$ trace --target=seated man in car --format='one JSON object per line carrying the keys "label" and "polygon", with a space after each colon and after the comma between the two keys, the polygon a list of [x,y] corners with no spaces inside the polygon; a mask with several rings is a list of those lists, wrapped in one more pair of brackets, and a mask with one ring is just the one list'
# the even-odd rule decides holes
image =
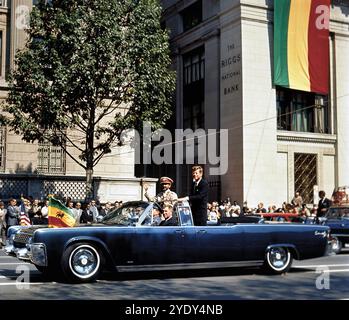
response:
{"label": "seated man in car", "polygon": [[153,220],[153,221],[152,225],[155,226],[159,226],[162,221],[161,217],[161,213],[159,209],[159,208],[154,207],[152,210]]}
{"label": "seated man in car", "polygon": [[163,211],[163,215],[165,219],[160,223],[160,226],[175,226],[177,225],[177,221],[176,220],[173,216],[173,208],[172,206],[167,204],[167,205],[164,206]]}

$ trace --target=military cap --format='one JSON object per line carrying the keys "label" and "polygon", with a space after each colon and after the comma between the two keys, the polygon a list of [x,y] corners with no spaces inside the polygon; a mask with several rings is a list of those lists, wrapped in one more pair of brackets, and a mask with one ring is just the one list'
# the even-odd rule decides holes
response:
{"label": "military cap", "polygon": [[161,177],[160,180],[160,184],[165,184],[170,183],[168,184],[173,184],[173,180],[171,178],[167,177]]}

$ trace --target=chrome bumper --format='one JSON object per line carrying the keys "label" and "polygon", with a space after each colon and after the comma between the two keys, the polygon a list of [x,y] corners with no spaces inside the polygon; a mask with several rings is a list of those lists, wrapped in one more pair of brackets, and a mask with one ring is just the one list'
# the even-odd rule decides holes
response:
{"label": "chrome bumper", "polygon": [[31,259],[30,250],[27,249],[29,248],[15,248],[14,251],[15,254],[18,259],[23,260],[29,260]]}
{"label": "chrome bumper", "polygon": [[16,256],[14,252],[14,246],[9,244],[6,244],[5,248],[4,246],[4,250],[7,255]]}
{"label": "chrome bumper", "polygon": [[27,245],[25,248],[18,248],[14,247],[13,243],[7,241],[6,245],[4,249],[5,253],[8,255],[16,257],[21,260],[30,260],[30,246]]}

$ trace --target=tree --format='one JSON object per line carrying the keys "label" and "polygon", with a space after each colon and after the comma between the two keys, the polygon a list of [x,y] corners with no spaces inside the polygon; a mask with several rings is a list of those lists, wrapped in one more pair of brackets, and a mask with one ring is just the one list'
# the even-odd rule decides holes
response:
{"label": "tree", "polygon": [[[25,48],[16,55],[16,68],[12,71],[9,81],[9,95],[4,107],[9,115],[7,122],[15,133],[19,134],[27,142],[39,142],[48,141],[57,146],[61,146],[67,154],[86,171],[86,196],[91,198],[94,166],[116,145],[121,143],[120,136],[123,130],[131,128],[140,129],[144,121],[152,122],[153,130],[162,127],[171,114],[171,99],[175,84],[175,74],[169,70],[170,60],[169,55],[168,34],[160,27],[161,8],[158,0],[41,0],[31,12],[30,25],[27,30],[28,38]],[[76,133],[79,139],[72,138],[71,131]],[[72,148],[78,151],[78,157],[71,152]]]}

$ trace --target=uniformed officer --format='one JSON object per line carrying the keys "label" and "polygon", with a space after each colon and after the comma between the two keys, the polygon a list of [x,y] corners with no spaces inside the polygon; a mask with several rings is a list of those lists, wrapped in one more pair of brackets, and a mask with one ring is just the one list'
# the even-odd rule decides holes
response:
{"label": "uniformed officer", "polygon": [[173,183],[172,179],[168,177],[161,177],[160,179],[160,183],[162,187],[162,191],[159,193],[154,197],[149,196],[147,192],[148,191],[148,187],[146,184],[144,187],[145,191],[146,191],[144,195],[148,200],[149,201],[154,202],[158,202],[161,206],[168,205],[172,205],[172,206],[177,202],[178,198],[177,194],[174,192],[170,190]]}

